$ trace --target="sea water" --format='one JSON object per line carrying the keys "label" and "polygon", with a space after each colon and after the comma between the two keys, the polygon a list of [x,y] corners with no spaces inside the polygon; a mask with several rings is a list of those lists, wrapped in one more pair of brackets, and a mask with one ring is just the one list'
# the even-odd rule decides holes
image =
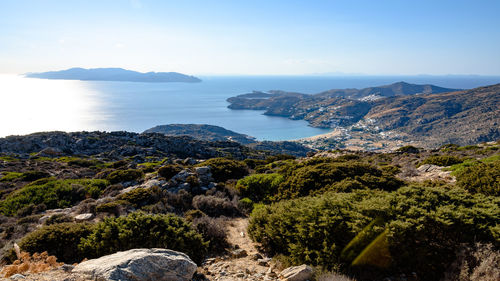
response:
{"label": "sea water", "polygon": [[310,127],[306,121],[264,115],[262,111],[228,109],[227,98],[253,91],[284,90],[311,94],[335,88],[359,88],[383,85],[401,81],[412,83],[427,84],[453,88],[471,88],[500,82],[500,77],[468,76],[281,76],[201,76],[202,83],[156,83],[50,80],[27,78],[17,75],[0,75],[0,137],[44,131],[94,131],[116,131],[120,130],[140,132],[157,125],[177,123],[217,125],[237,132],[253,136],[260,140],[290,140],[325,133],[330,130]]}

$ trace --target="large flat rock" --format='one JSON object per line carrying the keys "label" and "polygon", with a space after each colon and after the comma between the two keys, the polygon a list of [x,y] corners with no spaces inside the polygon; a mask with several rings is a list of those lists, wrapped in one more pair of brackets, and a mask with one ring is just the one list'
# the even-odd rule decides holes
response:
{"label": "large flat rock", "polygon": [[83,262],[77,265],[72,272],[90,275],[93,279],[100,280],[134,281],[141,280],[147,281],[151,280],[166,281],[187,281],[191,279],[197,268],[196,264],[184,253],[174,251],[166,249],[154,248],[156,249],[135,249],[124,251]]}

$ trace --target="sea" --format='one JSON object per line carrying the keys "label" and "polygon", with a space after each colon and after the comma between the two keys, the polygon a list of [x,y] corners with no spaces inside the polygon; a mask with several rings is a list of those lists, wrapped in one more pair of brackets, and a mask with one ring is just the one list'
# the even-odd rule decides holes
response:
{"label": "sea", "polygon": [[310,127],[306,121],[264,115],[262,111],[228,109],[227,98],[254,91],[282,90],[312,94],[331,89],[346,88],[360,88],[384,85],[402,81],[419,84],[432,84],[443,87],[465,89],[500,83],[500,77],[480,76],[430,76],[426,75],[412,76],[239,76],[200,76],[202,83],[152,83],[62,80],[52,80],[29,78],[19,75],[0,74],[0,137],[11,135],[20,135],[44,131],[124,131],[141,132],[157,125],[170,124],[207,124],[220,126],[233,131],[255,137],[259,140],[292,140],[326,133],[331,130]]}

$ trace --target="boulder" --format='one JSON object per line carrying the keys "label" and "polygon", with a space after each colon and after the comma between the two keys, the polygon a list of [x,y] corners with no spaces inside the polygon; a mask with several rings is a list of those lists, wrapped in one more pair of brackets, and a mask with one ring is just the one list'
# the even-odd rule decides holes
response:
{"label": "boulder", "polygon": [[73,273],[85,274],[96,280],[111,280],[130,281],[143,280],[147,281],[151,280],[168,281],[190,281],[197,268],[196,264],[184,253],[166,249],[154,248],[156,249],[134,249],[117,253],[86,261],[79,264],[73,269]]}
{"label": "boulder", "polygon": [[282,279],[286,281],[304,281],[309,280],[312,278],[313,274],[313,270],[310,266],[304,265],[299,265],[301,266],[296,266],[287,268],[282,271],[279,276]]}
{"label": "boulder", "polygon": [[74,218],[76,222],[79,222],[91,220],[94,216],[92,213],[85,213],[77,215]]}

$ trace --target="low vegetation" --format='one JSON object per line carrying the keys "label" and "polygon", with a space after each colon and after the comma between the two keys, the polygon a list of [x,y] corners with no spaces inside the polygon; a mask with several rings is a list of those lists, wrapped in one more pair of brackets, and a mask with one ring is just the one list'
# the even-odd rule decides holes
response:
{"label": "low vegetation", "polygon": [[71,207],[76,203],[86,198],[97,198],[108,183],[106,180],[94,179],[60,180],[52,178],[46,178],[35,181],[8,195],[4,200],[0,201],[0,212],[6,215],[11,216],[26,209],[36,209],[37,206],[39,210],[61,208]]}
{"label": "low vegetation", "polygon": [[[145,154],[109,159],[102,156],[23,157],[5,156],[0,168],[0,238],[1,253],[6,262],[17,260],[11,246],[16,241],[33,262],[43,251],[68,264],[132,248],[163,247],[184,252],[199,264],[208,256],[216,258],[232,247],[227,242],[226,225],[236,217],[249,216],[248,235],[262,246],[262,251],[283,266],[307,264],[317,267],[316,280],[381,280],[389,276],[417,274],[419,280],[489,280],[476,278],[494,270],[500,247],[500,143],[469,146],[447,145],[431,151],[407,145],[392,153],[329,151],[305,158],[254,153],[237,158],[195,158],[180,159],[167,154]],[[436,169],[443,178],[429,178],[429,172],[417,168],[425,163],[446,168]],[[20,259],[8,272],[25,272],[26,264]],[[86,223],[77,222],[77,214],[90,214],[92,219]],[[211,169],[196,169],[205,165]]]}
{"label": "low vegetation", "polygon": [[252,212],[249,228],[250,236],[262,245],[268,253],[287,255],[293,264],[307,263],[330,269],[340,266],[344,268],[373,266],[387,270],[396,269],[410,272],[415,271],[428,280],[436,280],[445,269],[454,259],[456,251],[460,244],[482,241],[500,244],[500,230],[497,225],[500,214],[500,197],[488,197],[481,194],[473,195],[460,188],[444,189],[440,187],[408,186],[393,192],[370,190],[358,190],[347,193],[328,192],[319,197],[306,197],[281,202],[257,208]]}
{"label": "low vegetation", "polygon": [[197,165],[200,166],[209,166],[213,177],[217,182],[224,182],[230,179],[238,179],[243,177],[247,175],[249,171],[247,165],[242,161],[233,160],[224,158],[213,158]]}

